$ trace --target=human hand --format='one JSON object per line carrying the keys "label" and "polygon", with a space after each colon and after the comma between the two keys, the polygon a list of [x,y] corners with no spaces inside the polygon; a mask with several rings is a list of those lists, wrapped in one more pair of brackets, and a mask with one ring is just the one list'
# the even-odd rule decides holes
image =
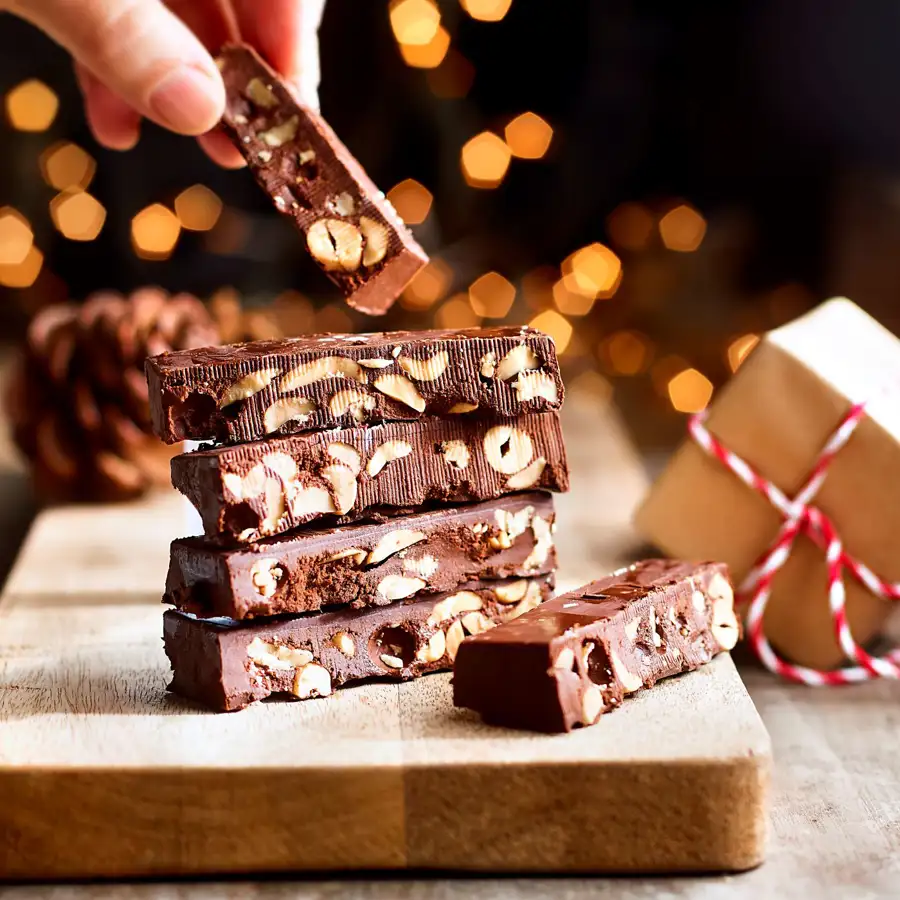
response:
{"label": "human hand", "polygon": [[100,0],[0,0],[0,7],[30,21],[71,52],[84,99],[88,122],[98,142],[112,149],[129,150],[138,140],[143,116],[180,134],[197,135],[206,152],[219,164],[236,168],[244,163],[226,137],[214,129],[224,110],[225,88],[212,56],[224,43],[240,39],[254,46],[274,67],[296,85],[302,101],[316,107],[319,72],[317,32],[326,0]]}

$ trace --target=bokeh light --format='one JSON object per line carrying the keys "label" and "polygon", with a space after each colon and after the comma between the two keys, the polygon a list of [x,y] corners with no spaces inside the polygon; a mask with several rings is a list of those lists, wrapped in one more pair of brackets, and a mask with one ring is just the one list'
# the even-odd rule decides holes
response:
{"label": "bokeh light", "polygon": [[209,252],[225,256],[230,256],[241,252],[248,242],[251,231],[251,227],[248,217],[238,210],[230,207],[224,207],[215,227],[205,235],[204,246]]}
{"label": "bokeh light", "polygon": [[10,207],[0,208],[0,265],[17,267],[25,261],[33,247],[33,232],[27,219],[16,210]]}
{"label": "bokeh light", "polygon": [[569,255],[562,265],[562,270],[565,276],[570,276],[565,286],[571,291],[577,292],[592,299],[607,299],[613,296],[621,283],[622,275],[622,265],[618,257],[611,249],[600,243],[593,243]]}
{"label": "bokeh light", "polygon": [[351,317],[343,304],[330,304],[316,312],[315,329],[317,333],[351,333],[355,331]]}
{"label": "bokeh light", "polygon": [[44,260],[43,253],[33,244],[23,260],[17,264],[0,264],[0,285],[12,288],[27,288],[33,285],[41,271]]}
{"label": "bokeh light", "polygon": [[78,241],[90,241],[96,239],[103,227],[107,214],[103,205],[91,195],[82,191],[60,193],[50,203],[51,217],[57,229],[68,239]]}
{"label": "bokeh light", "polygon": [[460,6],[474,19],[487,22],[497,22],[503,19],[511,7],[512,0],[460,0]]}
{"label": "bokeh light", "polygon": [[87,190],[96,171],[96,162],[92,156],[76,144],[66,141],[61,141],[44,150],[39,159],[41,171],[45,182],[59,191]]}
{"label": "bokeh light", "polygon": [[440,25],[432,38],[427,44],[418,44],[400,43],[399,48],[403,59],[410,67],[426,69],[434,69],[442,63],[450,47],[450,34]]}
{"label": "bokeh light", "polygon": [[416,276],[403,292],[400,299],[400,304],[407,310],[418,311],[430,308],[434,303],[446,296],[451,286],[453,278],[453,271],[447,263],[442,260],[433,258]]}
{"label": "bokeh light", "polygon": [[553,135],[553,129],[544,119],[532,112],[525,112],[516,117],[507,124],[504,132],[506,141],[513,156],[524,159],[540,159],[545,155],[550,145]]}
{"label": "bokeh light", "polygon": [[606,338],[600,343],[599,350],[600,356],[610,371],[618,375],[627,376],[633,376],[644,372],[649,368],[653,354],[653,347],[649,340],[641,333],[631,330],[622,330],[614,333]]}
{"label": "bokeh light", "polygon": [[473,282],[469,288],[468,294],[472,308],[479,317],[486,318],[504,318],[509,312],[516,297],[516,290],[513,284],[499,273],[492,271],[481,276]]}
{"label": "bokeh light", "polygon": [[423,46],[429,44],[435,37],[440,26],[441,16],[437,5],[431,0],[391,0],[389,11],[391,26],[398,43],[402,45],[414,45]]}
{"label": "bokeh light", "polygon": [[222,212],[223,204],[221,200],[211,189],[201,184],[196,184],[186,189],[179,194],[174,201],[175,212],[183,228],[194,231],[209,231],[216,225]]}
{"label": "bokeh light", "polygon": [[472,327],[478,327],[481,323],[481,318],[475,313],[466,294],[460,293],[455,295],[441,305],[438,309],[435,316],[435,323],[438,328],[454,329]]}
{"label": "bokeh light", "polygon": [[567,394],[573,397],[585,397],[604,407],[612,399],[613,391],[613,386],[609,380],[594,370],[589,369],[581,373],[573,379],[567,388]]}
{"label": "bokeh light", "polygon": [[485,131],[470,139],[463,147],[461,153],[461,165],[466,182],[473,187],[489,189],[497,187],[502,181],[510,165],[511,155],[509,148],[502,138],[492,132]]}
{"label": "bokeh light", "polygon": [[564,353],[572,337],[573,330],[571,325],[564,316],[554,310],[546,310],[537,315],[529,322],[530,326],[551,336],[554,340],[558,353]]}
{"label": "bokeh light", "polygon": [[577,316],[583,316],[588,314],[594,306],[595,300],[593,294],[586,294],[582,292],[573,275],[569,273],[557,281],[552,288],[553,303],[560,312],[566,315]]}
{"label": "bokeh light", "polygon": [[280,293],[273,302],[271,309],[271,313],[281,332],[284,336],[293,337],[314,331],[315,309],[310,300],[300,292],[290,289]]}
{"label": "bokeh light", "polygon": [[439,66],[426,72],[426,78],[429,88],[436,97],[443,99],[457,99],[465,97],[471,88],[475,77],[475,68],[469,60],[455,49],[451,48]]}
{"label": "bokeh light", "polygon": [[668,398],[668,390],[669,382],[680,372],[690,368],[690,364],[682,357],[676,354],[669,354],[662,357],[651,366],[650,377],[655,391],[660,397]]}
{"label": "bokeh light", "polygon": [[713,386],[710,380],[695,368],[687,368],[670,379],[668,386],[668,394],[673,407],[676,411],[686,413],[696,413],[705,409],[711,398],[713,391]]}
{"label": "bokeh light", "polygon": [[653,235],[656,222],[652,213],[642,204],[635,202],[626,202],[618,206],[607,218],[607,227],[611,240],[616,246],[626,250],[637,251],[645,249],[648,245]]}
{"label": "bokeh light", "polygon": [[13,88],[6,96],[6,115],[12,127],[20,131],[29,132],[44,132],[51,126],[56,116],[59,105],[59,100],[55,92],[44,83],[36,79],[30,79]]}
{"label": "bokeh light", "polygon": [[160,204],[153,204],[140,211],[132,220],[131,227],[132,244],[136,254],[141,258],[151,260],[163,260],[171,256],[180,235],[181,224],[174,212]]}
{"label": "bokeh light", "polygon": [[680,252],[693,252],[699,248],[704,238],[706,231],[706,221],[698,211],[689,205],[681,204],[668,212],[660,219],[659,226],[660,235],[664,245],[668,249]]}
{"label": "bokeh light", "polygon": [[732,372],[736,372],[741,365],[759,342],[759,336],[755,334],[745,334],[733,340],[727,349],[727,360]]}
{"label": "bokeh light", "polygon": [[433,197],[430,191],[417,181],[413,179],[406,179],[395,186],[388,192],[387,199],[394,207],[400,217],[409,225],[418,225],[425,221],[431,209]]}
{"label": "bokeh light", "polygon": [[521,280],[521,291],[526,306],[532,311],[540,311],[549,307],[554,304],[553,290],[559,276],[558,270],[551,266],[541,266],[526,273]]}

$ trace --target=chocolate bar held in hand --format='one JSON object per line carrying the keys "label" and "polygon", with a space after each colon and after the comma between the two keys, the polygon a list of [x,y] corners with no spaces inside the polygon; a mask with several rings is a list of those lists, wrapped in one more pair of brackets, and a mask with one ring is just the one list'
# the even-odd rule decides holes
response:
{"label": "chocolate bar held in hand", "polygon": [[351,307],[376,316],[385,313],[416,273],[429,261],[389,202],[318,113],[298,102],[287,83],[247,45],[225,46],[217,60],[226,88],[226,106],[221,125],[248,163],[249,168],[278,211],[292,219],[305,236],[310,255],[342,291]]}
{"label": "chocolate bar held in hand", "polygon": [[245,442],[273,435],[438,416],[456,418],[462,415],[510,416],[559,408],[563,400],[563,387],[553,339],[528,327],[501,327],[488,329],[444,330],[343,335],[316,335],[162,354],[146,361],[153,429],[168,444],[188,439]]}
{"label": "chocolate bar held in hand", "polygon": [[391,423],[371,428],[306,433],[243,445],[226,446],[183,454],[172,459],[172,482],[198,509],[206,533],[245,542],[280,533],[320,518],[332,525],[366,517],[395,516],[426,504],[482,501],[523,490],[565,491],[568,487],[567,464],[558,415],[551,412],[509,420],[425,419],[411,423]]}
{"label": "chocolate bar held in hand", "polygon": [[164,613],[164,646],[174,672],[170,690],[220,712],[236,710],[272,694],[285,693],[301,699],[327,696],[344,683],[377,676],[403,680],[450,667],[462,640],[533,609],[551,594],[554,576],[548,575],[528,579],[469,583],[452,592],[434,595],[428,598],[359,611],[348,610],[257,621],[203,620],[170,609]]}
{"label": "chocolate bar held in hand", "polygon": [[617,707],[627,694],[652,685],[660,679],[700,667],[721,651],[733,649],[741,633],[733,607],[734,595],[724,563],[693,564],[668,560],[647,560],[556,598],[518,620],[466,641],[460,648],[454,670],[454,704],[478,711],[487,723],[546,732],[566,732],[577,726],[594,724],[601,714]]}
{"label": "chocolate bar held in hand", "polygon": [[356,608],[387,604],[396,600],[449,591],[468,581],[546,574],[556,569],[553,498],[548,494],[528,492],[480,504],[419,513],[379,524],[363,524],[318,531],[306,530],[266,540],[251,547],[223,548],[206,538],[185,538],[173,541],[165,601],[201,617],[221,616],[236,619],[315,611],[338,602]]}

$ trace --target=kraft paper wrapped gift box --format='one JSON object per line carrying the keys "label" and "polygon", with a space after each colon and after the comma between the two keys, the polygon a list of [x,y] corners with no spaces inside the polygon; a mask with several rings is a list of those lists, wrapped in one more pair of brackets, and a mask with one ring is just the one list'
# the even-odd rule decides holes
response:
{"label": "kraft paper wrapped gift box", "polygon": [[[714,436],[792,498],[808,478],[822,450],[854,402],[866,402],[866,415],[831,465],[826,480],[813,502],[833,520],[848,552],[888,582],[900,581],[900,341],[848,299],[835,299],[765,336],[728,384],[715,397],[706,424]],[[636,514],[636,524],[641,533],[672,556],[726,561],[739,585],[760,555],[772,545],[783,519],[769,503],[688,438],[678,450]],[[794,662],[820,669],[836,668],[844,658],[835,638],[827,598],[824,552],[801,535],[786,566],[776,576],[763,627],[775,650]],[[875,597],[846,572],[848,621],[856,641],[863,644],[880,633],[893,602]]]}

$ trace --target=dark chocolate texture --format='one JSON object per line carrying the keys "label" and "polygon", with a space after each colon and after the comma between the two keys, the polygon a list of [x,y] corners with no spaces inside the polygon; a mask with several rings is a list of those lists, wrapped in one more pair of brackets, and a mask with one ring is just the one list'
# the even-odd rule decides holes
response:
{"label": "dark chocolate texture", "polygon": [[350,306],[373,315],[383,315],[428,259],[390,203],[320,115],[297,101],[289,85],[248,46],[237,45],[224,47],[218,60],[226,91],[226,106],[221,125],[247,162],[251,172],[280,213],[291,218],[304,235],[310,255],[341,290]]}
{"label": "dark chocolate texture", "polygon": [[433,417],[466,418],[512,416],[560,408],[563,401],[563,386],[553,339],[528,327],[501,327],[488,329],[444,330],[343,335],[314,335],[163,354],[146,360],[153,429],[167,444],[189,439],[240,443],[275,435]]}
{"label": "dark chocolate texture", "polygon": [[449,668],[463,639],[533,609],[551,594],[554,576],[548,575],[526,579],[467,583],[456,590],[422,599],[356,611],[350,610],[241,622],[219,619],[206,621],[171,609],[164,613],[164,646],[174,672],[170,690],[215,710],[232,711],[273,694],[290,694],[301,699],[329,695],[337,687],[356,680],[377,677],[405,680],[430,672]]}
{"label": "dark chocolate texture", "polygon": [[172,459],[172,484],[189,498],[200,513],[206,533],[246,543],[320,519],[331,525],[379,515],[397,515],[408,509],[425,505],[482,501],[523,490],[565,491],[568,487],[568,473],[558,414],[551,412],[509,420],[425,419],[410,423],[391,423],[369,428],[310,433],[183,454]]}
{"label": "dark chocolate texture", "polygon": [[595,723],[602,714],[619,706],[627,694],[652,685],[660,679],[698,668],[722,650],[730,650],[740,637],[740,625],[733,609],[734,595],[724,563],[692,564],[669,560],[647,560],[556,598],[522,618],[462,643],[456,660],[453,680],[455,705],[478,711],[487,723],[546,732],[560,732]]}
{"label": "dark chocolate texture", "polygon": [[550,494],[529,492],[474,505],[415,514],[379,524],[360,524],[325,530],[307,530],[264,540],[250,547],[223,548],[207,538],[185,538],[173,541],[164,602],[201,617],[227,617],[237,620],[254,617],[309,612],[340,603],[356,608],[385,604],[410,597],[450,591],[464,582],[546,574],[556,568],[553,501]]}

